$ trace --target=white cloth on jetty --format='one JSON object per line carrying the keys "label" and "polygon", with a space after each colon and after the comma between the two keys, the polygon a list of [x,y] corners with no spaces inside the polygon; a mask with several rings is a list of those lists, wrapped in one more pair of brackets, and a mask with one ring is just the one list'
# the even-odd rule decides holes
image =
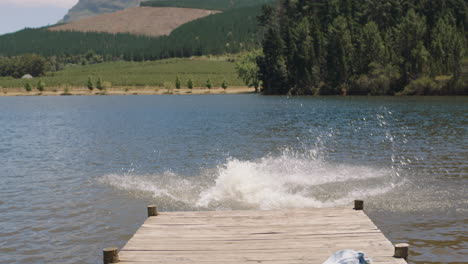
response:
{"label": "white cloth on jetty", "polygon": [[367,264],[372,262],[369,258],[366,258],[364,253],[353,250],[345,250],[337,252],[328,258],[323,264]]}

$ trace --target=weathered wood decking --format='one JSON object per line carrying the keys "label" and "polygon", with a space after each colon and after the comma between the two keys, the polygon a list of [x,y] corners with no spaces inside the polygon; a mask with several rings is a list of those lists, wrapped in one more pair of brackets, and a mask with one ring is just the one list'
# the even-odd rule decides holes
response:
{"label": "weathered wood decking", "polygon": [[119,253],[120,263],[124,264],[161,263],[169,264],[176,263],[208,263],[212,264],[217,263],[236,264],[249,263],[296,264],[302,263],[313,264],[322,264],[332,253],[345,249],[352,249],[364,251],[371,258],[375,264],[402,264],[407,263],[402,259],[393,258],[394,247],[366,215],[363,211],[341,208],[325,208],[323,209],[305,209],[262,211],[220,211],[198,212],[161,212],[158,216],[149,218]]}

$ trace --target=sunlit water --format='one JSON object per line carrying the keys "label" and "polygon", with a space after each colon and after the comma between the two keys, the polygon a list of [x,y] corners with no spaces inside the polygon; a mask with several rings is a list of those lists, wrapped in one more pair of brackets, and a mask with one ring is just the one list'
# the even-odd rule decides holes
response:
{"label": "sunlit water", "polygon": [[350,206],[353,199],[360,198],[366,200],[366,212],[392,242],[408,242],[412,245],[410,263],[462,263],[468,259],[468,195],[468,98],[295,98],[246,95],[229,95],[185,96],[28,97],[0,98],[0,263],[101,263],[101,249],[108,246],[123,246],[146,218],[146,205],[156,203],[163,211],[302,208]]}

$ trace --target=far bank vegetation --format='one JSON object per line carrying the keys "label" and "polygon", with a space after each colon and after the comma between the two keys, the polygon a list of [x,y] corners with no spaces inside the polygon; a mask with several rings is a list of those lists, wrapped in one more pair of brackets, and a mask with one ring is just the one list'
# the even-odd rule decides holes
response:
{"label": "far bank vegetation", "polygon": [[[82,87],[91,91],[101,88],[103,90],[113,87],[161,87],[200,88],[206,88],[208,79],[213,88],[220,88],[225,83],[232,87],[244,86],[243,82],[237,75],[235,68],[235,63],[236,57],[196,57],[180,59],[170,59],[154,61],[140,62],[128,62],[122,61],[70,66],[65,67],[64,69],[56,72],[45,72],[36,76],[32,81],[34,84],[41,80],[45,83],[47,89],[51,89],[59,87]],[[24,87],[25,83],[31,81],[18,78],[8,77],[0,77],[0,87],[7,88],[13,88]]]}

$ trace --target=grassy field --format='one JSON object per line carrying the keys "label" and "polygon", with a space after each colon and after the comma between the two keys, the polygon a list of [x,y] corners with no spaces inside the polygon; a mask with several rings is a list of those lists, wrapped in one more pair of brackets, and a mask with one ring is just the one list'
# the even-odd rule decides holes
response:
{"label": "grassy field", "polygon": [[181,82],[181,87],[187,87],[187,83],[190,78],[193,82],[194,87],[205,87],[208,79],[209,79],[214,87],[220,87],[224,80],[230,86],[244,86],[243,82],[238,78],[235,69],[235,64],[228,61],[229,57],[193,57],[195,58],[173,59],[169,59],[156,61],[140,62],[110,62],[98,64],[82,66],[71,66],[64,70],[58,72],[48,73],[44,76],[30,80],[15,79],[10,77],[0,77],[0,88],[14,88],[23,87],[28,82],[34,87],[39,80],[45,81],[46,89],[54,87],[85,87],[89,76],[95,84],[99,77],[102,82],[113,87],[143,87],[148,86],[153,87],[174,88],[177,75]]}

